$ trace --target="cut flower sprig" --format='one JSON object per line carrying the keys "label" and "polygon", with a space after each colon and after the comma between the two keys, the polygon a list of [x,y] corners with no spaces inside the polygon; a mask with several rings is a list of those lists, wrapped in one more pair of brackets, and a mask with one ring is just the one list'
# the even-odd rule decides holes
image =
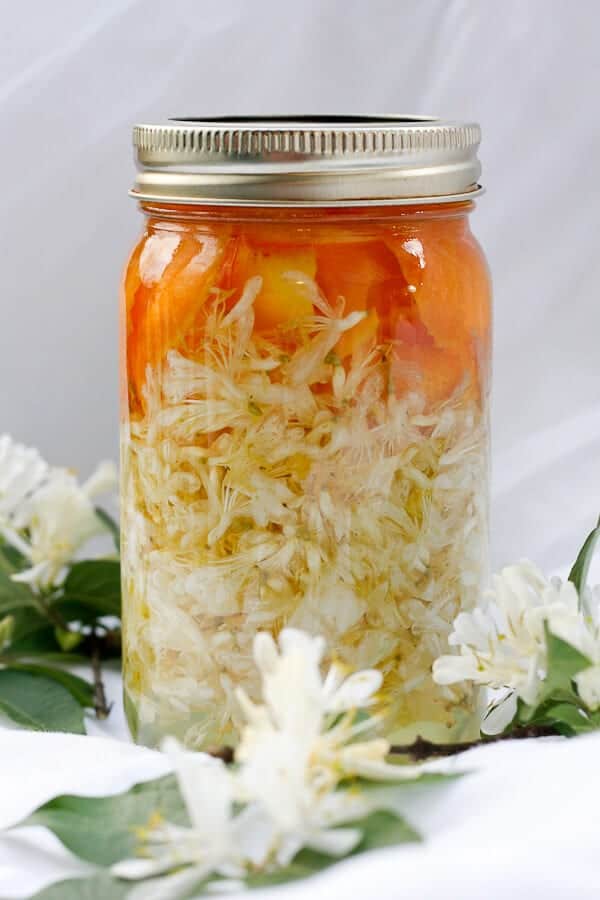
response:
{"label": "cut flower sprig", "polygon": [[457,652],[439,657],[433,665],[433,677],[441,685],[469,682],[493,689],[496,693],[485,714],[482,725],[483,734],[513,734],[520,729],[541,728],[571,735],[600,727],[600,585],[590,589],[586,584],[589,565],[600,530],[600,522],[585,541],[567,581],[546,577],[534,564],[526,560],[505,568],[493,578],[491,587],[474,611],[458,614],[448,642]]}
{"label": "cut flower sprig", "polygon": [[210,877],[243,879],[255,872],[271,872],[288,866],[303,848],[332,858],[346,855],[357,847],[365,835],[360,822],[377,811],[393,806],[394,790],[369,790],[375,783],[402,784],[422,776],[422,768],[388,763],[389,743],[374,733],[380,719],[363,713],[375,705],[383,677],[376,669],[352,673],[334,662],[324,678],[320,670],[326,647],[323,639],[292,628],[282,630],[277,643],[268,633],[258,633],[254,643],[254,658],[260,674],[262,701],[255,704],[240,687],[237,694],[245,721],[232,766],[206,754],[184,750],[172,737],[163,746],[172,761],[191,825],[183,828],[158,818],[141,832],[140,856],[115,863],[111,873],[119,879],[136,880],[163,875],[152,882],[152,894],[140,892],[138,896],[171,897]]}
{"label": "cut flower sprig", "polygon": [[[120,596],[118,546],[104,558],[87,559],[85,553],[91,539],[111,534],[117,544],[118,527],[108,514],[94,504],[98,496],[116,490],[117,476],[115,464],[103,461],[83,484],[68,468],[49,465],[34,448],[24,446],[5,434],[0,437],[0,710],[21,725],[29,728],[84,731],[83,708],[92,707],[101,718],[108,714],[100,668],[100,657],[120,654]],[[62,666],[75,661],[92,660],[94,684],[67,671]]]}

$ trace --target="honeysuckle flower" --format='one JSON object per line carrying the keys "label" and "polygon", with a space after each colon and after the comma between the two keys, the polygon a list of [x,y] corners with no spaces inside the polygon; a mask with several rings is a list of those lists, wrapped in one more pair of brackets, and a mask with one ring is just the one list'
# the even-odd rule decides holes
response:
{"label": "honeysuckle flower", "polygon": [[96,496],[113,489],[117,479],[115,466],[109,462],[102,462],[89,479],[80,485],[75,476],[67,469],[51,467],[42,459],[37,450],[16,443],[7,434],[0,438],[0,535],[22,553],[30,563],[29,567],[13,575],[13,580],[28,583],[35,589],[45,589],[59,582],[65,566],[88,539],[104,531],[105,526],[96,513],[92,500]]}
{"label": "honeysuckle flower", "polygon": [[36,449],[27,447],[14,441],[7,433],[0,437],[0,533],[9,541],[19,540],[15,533],[13,518],[24,502],[42,483],[47,476],[49,468]]}
{"label": "honeysuckle flower", "polygon": [[547,669],[546,625],[551,632],[577,649],[594,664],[575,678],[581,698],[591,710],[600,705],[600,591],[584,592],[581,600],[574,584],[555,578],[548,579],[531,562],[523,561],[507,568],[493,578],[491,590],[485,593],[483,604],[470,613],[461,613],[456,619],[448,643],[458,648],[458,654],[441,656],[433,665],[433,677],[437,683],[447,685],[465,680],[503,691],[484,719],[483,730],[487,733],[495,733],[504,729],[515,715],[518,698],[531,705],[535,703]]}
{"label": "honeysuckle flower", "polygon": [[253,703],[241,688],[236,694],[246,721],[232,767],[206,754],[184,750],[175,739],[166,739],[162,748],[171,759],[190,822],[187,828],[155,818],[139,831],[140,857],[121,861],[112,867],[112,875],[131,881],[153,879],[128,894],[134,900],[160,900],[187,895],[198,886],[231,884],[255,871],[270,871],[289,864],[303,847],[331,856],[343,856],[353,850],[364,836],[359,821],[377,809],[389,807],[388,799],[355,781],[347,787],[343,780],[352,775],[362,775],[368,779],[401,781],[421,773],[420,767],[393,766],[384,761],[390,745],[380,738],[360,739],[378,723],[378,717],[355,718],[356,710],[371,706],[381,685],[380,673],[369,670],[352,674],[335,662],[324,678],[320,672],[326,646],[324,640],[295,629],[283,629],[277,642],[267,633],[259,633],[254,640],[254,658],[260,673],[263,703]]}
{"label": "honeysuckle flower", "polygon": [[448,644],[458,648],[458,655],[443,655],[433,664],[433,678],[439,684],[447,685],[466,680],[495,688],[511,688],[529,704],[534,701],[544,674],[545,660],[545,645],[544,624],[552,607],[564,601],[559,590],[529,561],[507,567],[492,578],[492,588],[484,594],[483,603],[471,612],[460,613],[455,620]]}
{"label": "honeysuckle flower", "polygon": [[357,722],[355,712],[372,704],[381,685],[381,674],[373,669],[349,675],[335,662],[324,679],[319,671],[326,645],[321,637],[313,637],[299,630],[288,628],[280,632],[279,649],[270,634],[258,633],[254,643],[254,656],[261,675],[264,704],[254,704],[241,688],[236,692],[246,720],[236,755],[240,796],[263,807],[279,832],[278,859],[291,858],[301,845],[329,853],[345,853],[361,838],[355,829],[341,829],[336,827],[364,815],[370,801],[358,791],[333,791],[344,778],[361,775],[373,779],[395,779],[414,777],[415,767],[398,767],[385,762],[390,744],[381,738],[359,739],[373,730],[377,716]]}
{"label": "honeysuckle flower", "polygon": [[[190,827],[177,826],[157,818],[138,830],[141,856],[116,863],[111,870],[113,875],[124,880],[134,881],[152,878],[146,892],[133,890],[128,896],[161,900],[185,895],[197,884],[215,876],[226,879],[240,879],[251,869],[287,864],[304,845],[331,855],[345,855],[358,843],[362,835],[359,828],[335,828],[340,823],[358,819],[372,810],[372,804],[367,797],[355,791],[324,793],[317,807],[309,810],[302,830],[281,827],[281,817],[271,818],[257,798],[241,808],[233,804],[239,797],[239,771],[227,767],[222,761],[202,753],[186,751],[173,739],[166,739],[162,748],[171,759],[190,822]],[[282,811],[286,809],[287,797],[281,794],[278,804]],[[267,769],[274,758],[270,755],[265,761]],[[256,793],[262,795],[264,789],[259,784]]]}
{"label": "honeysuckle flower", "polygon": [[171,760],[190,821],[190,827],[182,827],[157,819],[139,832],[143,857],[123,860],[112,867],[112,873],[119,878],[132,881],[149,878],[186,866],[185,875],[178,873],[153,884],[155,893],[142,895],[157,898],[179,896],[178,890],[188,889],[212,874],[235,878],[244,875],[243,832],[253,827],[246,814],[234,814],[234,776],[222,761],[207,755],[183,750],[174,739],[166,739],[162,747]]}
{"label": "honeysuckle flower", "polygon": [[66,564],[72,560],[81,546],[91,538],[105,531],[105,526],[97,514],[92,501],[95,496],[113,488],[116,484],[116,469],[112,463],[106,462],[100,464],[91,477],[81,486],[73,474],[65,469],[50,469],[47,479],[32,495],[25,499],[14,517],[15,528],[19,530],[26,529],[28,537],[18,546],[31,563],[29,568],[12,576],[13,580],[27,583],[37,589],[43,589],[59,583]]}
{"label": "honeysuckle flower", "polygon": [[508,727],[515,717],[518,707],[518,695],[514,690],[508,689],[499,693],[488,707],[482,720],[481,725],[481,731],[487,735],[495,735],[500,734]]}
{"label": "honeysuckle flower", "polygon": [[[312,718],[320,722],[325,713],[339,713],[372,705],[382,682],[381,672],[373,669],[350,673],[347,668],[335,660],[331,665],[325,678],[321,676],[320,666],[325,653],[325,639],[321,636],[314,637],[296,628],[284,628],[279,636],[279,649],[271,634],[259,631],[254,642],[254,658],[262,678],[263,697],[268,708],[278,725],[284,728],[297,721],[299,710],[290,708],[295,704],[302,704],[304,712],[311,710]],[[295,677],[300,675],[304,678],[302,690],[295,690],[293,697],[289,697],[289,687]],[[239,696],[245,696],[242,689]]]}

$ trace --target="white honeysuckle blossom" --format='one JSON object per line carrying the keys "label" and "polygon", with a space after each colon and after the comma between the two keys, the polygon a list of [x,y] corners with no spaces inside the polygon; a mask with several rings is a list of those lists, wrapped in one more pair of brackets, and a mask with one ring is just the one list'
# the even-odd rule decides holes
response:
{"label": "white honeysuckle blossom", "polygon": [[504,729],[515,716],[518,698],[529,704],[535,704],[547,668],[546,623],[551,632],[568,643],[589,659],[593,666],[576,676],[575,681],[582,700],[592,710],[600,706],[600,588],[583,592],[581,603],[575,584],[555,578],[547,579],[533,563],[525,561],[509,566],[493,577],[491,589],[485,593],[483,604],[471,612],[458,614],[448,643],[458,649],[458,654],[440,656],[433,665],[433,677],[438,684],[447,685],[467,681],[503,691],[483,721],[483,730],[487,733],[496,733]]}
{"label": "white honeysuckle blossom", "polygon": [[227,880],[243,878],[247,873],[286,866],[304,846],[331,856],[343,856],[355,848],[362,838],[359,820],[386,804],[355,782],[347,788],[339,784],[352,775],[374,780],[402,782],[422,773],[419,766],[396,766],[384,762],[390,744],[379,738],[360,740],[380,720],[373,716],[356,723],[355,711],[373,705],[382,677],[374,669],[350,674],[335,662],[324,679],[320,668],[325,650],[325,641],[295,629],[284,629],[279,636],[279,646],[267,633],[259,633],[254,640],[254,658],[259,669],[264,703],[253,703],[241,688],[236,692],[246,721],[232,768],[206,754],[185,750],[172,738],[164,742],[163,749],[170,756],[192,826],[176,826],[159,819],[140,831],[142,857],[122,861],[112,867],[112,874],[126,880],[154,879],[128,894],[134,900],[158,900],[184,896],[199,883],[217,876]]}
{"label": "white honeysuckle blossom", "polygon": [[[322,637],[314,637],[298,629],[284,628],[279,636],[279,649],[270,634],[263,632],[257,635],[254,642],[254,658],[261,674],[264,705],[253,704],[242,688],[238,688],[237,695],[247,721],[236,757],[246,761],[252,756],[252,745],[258,731],[293,735],[310,750],[310,763],[323,769],[329,768],[332,780],[337,781],[346,776],[363,774],[362,768],[368,769],[372,778],[399,777],[398,768],[385,762],[389,749],[389,743],[381,738],[371,738],[366,741],[355,741],[358,736],[373,730],[379,719],[374,716],[359,722],[355,722],[355,711],[373,706],[382,681],[381,673],[373,668],[349,674],[347,668],[334,660],[326,676],[322,678],[320,666],[325,652],[325,642]],[[407,767],[401,767],[404,774],[412,771]]]}
{"label": "white honeysuckle blossom", "polygon": [[324,680],[319,669],[326,648],[323,639],[288,627],[279,635],[279,650],[270,634],[260,633],[255,639],[254,654],[262,679],[263,704],[254,704],[242,689],[238,689],[237,696],[247,722],[235,755],[240,767],[238,777],[242,798],[258,802],[277,826],[281,836],[278,858],[281,862],[291,858],[302,845],[334,855],[346,853],[361,838],[356,829],[342,829],[335,827],[366,814],[369,800],[359,792],[342,790],[332,793],[344,777],[361,776],[375,780],[413,778],[418,767],[399,767],[385,762],[390,743],[380,738],[360,739],[363,734],[373,730],[377,717],[355,722],[355,710],[370,706],[381,683],[381,674],[373,669],[346,676],[344,669],[334,662]]}
{"label": "white honeysuckle blossom", "polygon": [[0,535],[24,555],[31,566],[12,576],[15,581],[25,582],[36,590],[49,588],[60,582],[66,566],[85,542],[94,536],[103,533],[106,527],[95,511],[93,498],[113,489],[117,482],[116,466],[109,462],[102,462],[89,479],[81,485],[71,472],[64,468],[50,467],[35,450],[16,443],[6,435],[0,438]]}
{"label": "white honeysuckle blossom", "polygon": [[534,702],[545,671],[545,643],[544,622],[548,620],[552,608],[563,607],[570,594],[569,586],[559,587],[546,579],[532,562],[524,561],[503,569],[501,573],[493,576],[491,589],[484,593],[483,604],[472,611],[460,613],[455,620],[448,644],[459,649],[458,655],[445,655],[436,660],[433,667],[433,676],[436,682],[445,685],[467,680],[495,688],[511,688],[528,703]]}
{"label": "white honeysuckle blossom", "polygon": [[0,533],[7,535],[14,533],[12,519],[23,503],[42,483],[47,476],[49,469],[48,465],[42,458],[37,450],[16,442],[7,434],[0,435]]}
{"label": "white honeysuckle blossom", "polygon": [[[145,885],[140,897],[160,900],[184,895],[198,883],[212,875],[236,879],[245,874],[244,836],[253,832],[253,823],[245,810],[234,814],[235,783],[233,774],[222,761],[202,753],[183,750],[175,739],[166,739],[162,747],[172,761],[191,825],[187,827],[178,826],[159,820],[140,830],[145,856],[121,861],[112,867],[112,874],[119,878],[132,881],[146,879],[185,867],[183,871],[154,880],[150,885]],[[135,897],[135,891],[128,895]]]}

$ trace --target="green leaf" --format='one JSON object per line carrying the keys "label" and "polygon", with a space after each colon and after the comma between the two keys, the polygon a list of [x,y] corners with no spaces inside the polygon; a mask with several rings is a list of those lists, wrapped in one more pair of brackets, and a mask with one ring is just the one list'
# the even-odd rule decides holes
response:
{"label": "green leaf", "polygon": [[35,894],[29,900],[124,900],[132,888],[131,884],[111,877],[108,873],[99,873],[86,878],[75,878],[55,883]]}
{"label": "green leaf", "polygon": [[71,568],[64,583],[64,592],[63,599],[69,601],[75,601],[90,607],[100,615],[108,615],[121,616],[120,564],[118,560],[99,559],[82,561],[74,564]]}
{"label": "green leaf", "polygon": [[93,798],[69,796],[61,796],[48,802],[22,822],[19,826],[42,825],[51,830],[66,847],[82,859],[99,865],[108,866],[122,859],[135,856],[139,841],[135,830],[146,825],[156,813],[174,824],[190,825],[180,793],[173,775],[159,779],[138,784],[125,793],[111,797]]}
{"label": "green leaf", "polygon": [[[139,846],[138,830],[156,816],[179,825],[190,825],[175,777],[170,775],[156,780],[138,784],[124,794],[101,798],[63,796],[46,803],[30,816],[20,823],[18,827],[37,825],[46,827],[53,832],[66,847],[82,859],[97,865],[109,866],[123,859],[135,856]],[[349,823],[347,827],[358,827],[363,833],[363,837],[354,854],[402,843],[420,841],[420,835],[396,812],[381,810],[373,813],[361,821]],[[126,897],[122,890],[130,890],[131,886],[103,874],[59,883],[35,895],[37,900],[99,900]],[[248,887],[266,886],[307,877],[338,862],[339,859],[304,848],[290,865],[276,872],[251,876],[248,880]],[[433,775],[425,777],[422,783],[434,785],[453,778]],[[418,780],[395,786],[401,788],[422,781]]]}
{"label": "green leaf", "polygon": [[385,798],[397,798],[423,791],[434,790],[452,783],[469,773],[465,771],[450,773],[425,772],[409,778],[403,777],[402,772],[405,767],[405,763],[399,760],[399,754],[394,753],[387,759],[388,763],[397,765],[399,772],[399,781],[381,781],[371,780],[361,777],[354,777],[341,783],[342,787],[358,788],[369,793],[370,798],[377,798],[377,802],[387,802]]}
{"label": "green leaf", "polygon": [[375,812],[362,821],[353,824],[363,831],[364,836],[358,848],[358,852],[363,852],[375,849],[408,842],[419,842],[423,839],[420,834],[403,818],[394,813],[385,810]]}
{"label": "green leaf", "polygon": [[[572,694],[551,699],[534,707],[518,702],[516,721],[520,724],[532,727],[550,727],[559,734],[570,737],[595,729],[598,725],[594,725],[588,713],[583,708],[576,695]],[[510,725],[506,733],[510,736]]]}
{"label": "green leaf", "polygon": [[566,642],[552,633],[546,623],[547,665],[547,673],[544,683],[541,700],[554,696],[561,691],[571,692],[573,678],[581,671],[591,665],[590,661],[583,654]]}
{"label": "green leaf", "polygon": [[91,683],[80,677],[62,669],[31,663],[17,663],[7,663],[7,670],[12,671],[27,672],[33,675],[41,676],[52,680],[64,686],[81,706],[91,708],[94,704],[94,689]]}
{"label": "green leaf", "polygon": [[11,613],[15,621],[11,644],[11,646],[22,645],[38,649],[55,650],[59,649],[54,636],[54,630],[45,617],[35,609],[22,609]]}
{"label": "green leaf", "polygon": [[558,703],[550,706],[546,711],[545,715],[548,723],[556,726],[559,731],[567,736],[573,736],[594,730],[598,727],[580,707],[573,703]]}
{"label": "green leaf", "polygon": [[7,615],[0,618],[0,652],[11,642],[14,631],[15,623],[14,617],[10,615]]}
{"label": "green leaf", "polygon": [[600,729],[600,709],[593,712],[586,711],[588,717],[591,729],[596,730]]}
{"label": "green leaf", "polygon": [[97,624],[99,619],[105,614],[101,613],[87,605],[76,601],[69,600],[63,601],[62,599],[52,604],[52,608],[61,618],[66,624],[78,623],[89,625]]}
{"label": "green leaf", "polygon": [[120,551],[120,531],[118,523],[101,507],[95,507],[96,514],[111,534],[117,551]]}
{"label": "green leaf", "polygon": [[569,574],[568,578],[575,586],[580,596],[586,585],[589,568],[595,549],[597,541],[600,537],[600,517],[597,524],[586,539]]}
{"label": "green leaf", "polygon": [[274,886],[284,883],[306,878],[318,873],[318,872],[335,864],[340,860],[308,849],[302,849],[289,865],[275,871],[250,875],[246,880],[247,887],[251,889]]}
{"label": "green leaf", "polygon": [[590,664],[589,660],[575,648],[552,633],[546,623],[545,627],[547,648],[547,672],[536,704],[531,706],[519,701],[516,718],[520,724],[534,725],[561,724],[552,715],[552,709],[561,709],[563,725],[569,725],[563,708],[570,705],[576,710],[581,707],[581,702],[573,686],[573,678]]}
{"label": "green leaf", "polygon": [[56,627],[54,632],[56,640],[62,650],[67,653],[75,649],[80,645],[84,638],[83,634],[78,631],[73,631],[62,628]]}
{"label": "green leaf", "polygon": [[36,607],[36,599],[28,587],[21,583],[13,581],[8,573],[0,568],[0,613],[6,613],[22,607]]}
{"label": "green leaf", "polygon": [[10,574],[17,572],[28,567],[29,563],[28,559],[18,550],[11,544],[2,541],[0,536],[0,569]]}
{"label": "green leaf", "polygon": [[15,615],[16,622],[10,647],[2,655],[2,661],[13,661],[22,662],[33,659],[37,661],[58,661],[62,663],[73,662],[87,662],[86,657],[79,654],[67,653],[61,650],[56,641],[54,627],[50,625],[43,619],[36,619],[32,611],[28,611],[27,616]]}
{"label": "green leaf", "polygon": [[0,710],[17,723],[27,728],[42,731],[61,731],[81,734],[85,733],[83,710],[67,688],[53,679],[23,671],[14,671],[4,668],[0,673]]}

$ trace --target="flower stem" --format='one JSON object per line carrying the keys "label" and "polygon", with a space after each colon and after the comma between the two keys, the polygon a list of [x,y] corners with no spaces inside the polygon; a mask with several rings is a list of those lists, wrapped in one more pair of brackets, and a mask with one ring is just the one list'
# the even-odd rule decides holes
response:
{"label": "flower stem", "polygon": [[520,726],[507,733],[497,735],[481,736],[478,740],[453,743],[437,743],[418,737],[411,744],[403,745],[391,745],[390,754],[409,756],[412,760],[419,761],[431,758],[451,756],[472,748],[502,741],[534,738],[550,736],[558,736],[559,732],[551,726]]}
{"label": "flower stem", "polygon": [[97,719],[102,720],[106,719],[110,712],[112,705],[107,703],[104,685],[102,678],[101,659],[101,644],[98,638],[95,628],[92,628],[90,639],[91,655],[90,653],[93,676],[94,692],[94,708]]}
{"label": "flower stem", "polygon": [[209,749],[206,751],[209,755],[221,760],[229,765],[233,763],[235,758],[234,749],[229,746],[224,746],[219,748]]}
{"label": "flower stem", "polygon": [[63,617],[42,594],[36,597],[36,606],[41,615],[47,618],[50,623],[63,631],[68,632],[71,630],[68,623]]}

